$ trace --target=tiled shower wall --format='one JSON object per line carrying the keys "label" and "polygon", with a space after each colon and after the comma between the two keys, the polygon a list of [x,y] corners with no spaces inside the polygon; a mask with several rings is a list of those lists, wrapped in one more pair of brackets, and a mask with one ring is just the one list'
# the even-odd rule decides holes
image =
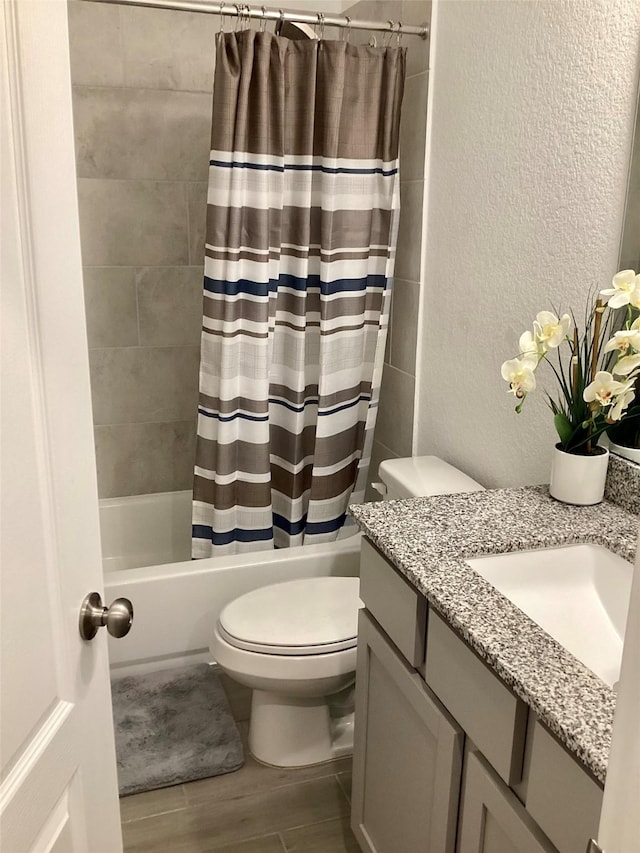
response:
{"label": "tiled shower wall", "polygon": [[69,13],[79,204],[99,490],[100,498],[190,488],[192,479],[197,398],[206,186],[211,118],[214,34],[218,24],[212,16],[92,3],[70,2]]}
{"label": "tiled shower wall", "polygon": [[[406,37],[402,42],[407,48],[406,82],[403,102],[400,141],[401,213],[392,302],[390,330],[385,359],[379,410],[374,439],[370,479],[375,481],[379,463],[387,458],[411,456],[412,449],[418,313],[421,283],[422,219],[427,103],[429,72],[429,43],[416,37]],[[431,3],[424,0],[361,0],[344,13],[354,18],[401,22],[406,25],[418,25],[431,22]],[[352,41],[367,41],[368,35],[354,32]],[[377,499],[377,493],[369,488],[367,500]]]}
{"label": "tiled shower wall", "polygon": [[[190,488],[192,479],[201,317],[201,289],[215,32],[220,24],[216,16],[71,1],[69,13],[80,215],[99,489],[100,498]],[[425,126],[428,77],[428,42],[406,37],[408,60],[401,135],[401,220],[391,322],[371,474],[383,458],[411,454],[421,242]],[[362,0],[345,12],[349,16],[421,24],[430,18],[430,4],[424,0]],[[366,40],[368,35],[353,31],[352,41]]]}

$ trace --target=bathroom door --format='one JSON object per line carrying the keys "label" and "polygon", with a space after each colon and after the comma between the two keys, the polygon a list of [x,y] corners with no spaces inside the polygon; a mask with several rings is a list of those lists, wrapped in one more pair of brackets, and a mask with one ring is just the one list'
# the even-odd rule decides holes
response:
{"label": "bathroom door", "polygon": [[80,640],[77,613],[85,594],[102,586],[88,363],[84,318],[71,112],[66,5],[62,0],[11,0],[0,7],[1,82],[0,143],[2,160],[1,431],[2,514],[0,628],[2,688],[0,698],[2,780],[0,784],[0,849],[5,853],[119,853],[121,849],[106,637],[101,634],[90,644]]}

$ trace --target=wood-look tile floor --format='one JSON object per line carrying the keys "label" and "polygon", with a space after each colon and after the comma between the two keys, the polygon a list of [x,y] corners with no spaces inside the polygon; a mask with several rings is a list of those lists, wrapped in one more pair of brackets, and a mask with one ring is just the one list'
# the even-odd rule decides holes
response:
{"label": "wood-look tile floor", "polygon": [[351,759],[342,759],[318,766],[296,770],[276,769],[259,764],[249,754],[246,742],[251,692],[222,674],[222,680],[245,745],[245,765],[237,772],[122,798],[120,802],[125,853],[269,853],[361,853],[349,826],[351,775]]}

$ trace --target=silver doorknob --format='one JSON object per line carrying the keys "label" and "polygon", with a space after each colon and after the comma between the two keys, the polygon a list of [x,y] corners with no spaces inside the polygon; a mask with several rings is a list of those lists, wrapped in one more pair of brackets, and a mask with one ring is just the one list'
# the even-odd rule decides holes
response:
{"label": "silver doorknob", "polygon": [[103,606],[100,594],[92,591],[84,600],[81,607],[79,621],[79,631],[83,640],[92,640],[100,627],[106,626],[110,635],[116,638],[121,638],[129,632],[133,621],[133,607],[131,601],[126,598],[116,598],[109,608]]}

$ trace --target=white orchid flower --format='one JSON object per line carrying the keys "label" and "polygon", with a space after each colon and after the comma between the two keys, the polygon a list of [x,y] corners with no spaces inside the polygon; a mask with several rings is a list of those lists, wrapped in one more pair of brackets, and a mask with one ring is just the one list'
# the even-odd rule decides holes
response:
{"label": "white orchid flower", "polygon": [[604,371],[598,371],[595,376],[593,381],[584,389],[583,398],[587,403],[596,403],[603,408],[609,406],[614,403],[617,396],[625,393],[630,390],[634,382],[622,382],[615,380],[610,372]]}
{"label": "white orchid flower", "polygon": [[600,295],[607,297],[609,307],[617,309],[629,304],[636,308],[640,308],[640,274],[637,276],[634,270],[629,269],[620,271],[613,277],[612,283],[613,287],[600,291]]}
{"label": "white orchid flower", "polygon": [[569,330],[571,325],[571,319],[569,314],[564,314],[559,320],[553,312],[543,311],[538,313],[534,322],[534,333],[535,339],[538,345],[538,351],[546,352],[550,349],[558,347],[567,336]]}
{"label": "white orchid flower", "polygon": [[529,392],[534,390],[536,386],[536,381],[534,372],[538,363],[538,359],[527,356],[522,357],[506,361],[501,365],[501,376],[508,382],[510,386],[509,392],[514,394],[519,399],[523,399]]}
{"label": "white orchid flower", "polygon": [[630,349],[636,352],[640,352],[640,324],[638,328],[620,331],[616,332],[604,347],[603,352],[609,352],[617,350],[621,353],[626,354]]}
{"label": "white orchid flower", "polygon": [[527,330],[519,337],[519,350],[521,355],[529,357],[536,357],[540,355],[538,344],[533,333]]}
{"label": "white orchid flower", "polygon": [[626,409],[633,400],[635,396],[635,391],[630,389],[616,396],[615,401],[607,415],[607,421],[616,421],[620,420]]}
{"label": "white orchid flower", "polygon": [[616,376],[628,376],[639,367],[640,369],[640,352],[639,354],[629,355],[620,358],[612,368],[612,373]]}

